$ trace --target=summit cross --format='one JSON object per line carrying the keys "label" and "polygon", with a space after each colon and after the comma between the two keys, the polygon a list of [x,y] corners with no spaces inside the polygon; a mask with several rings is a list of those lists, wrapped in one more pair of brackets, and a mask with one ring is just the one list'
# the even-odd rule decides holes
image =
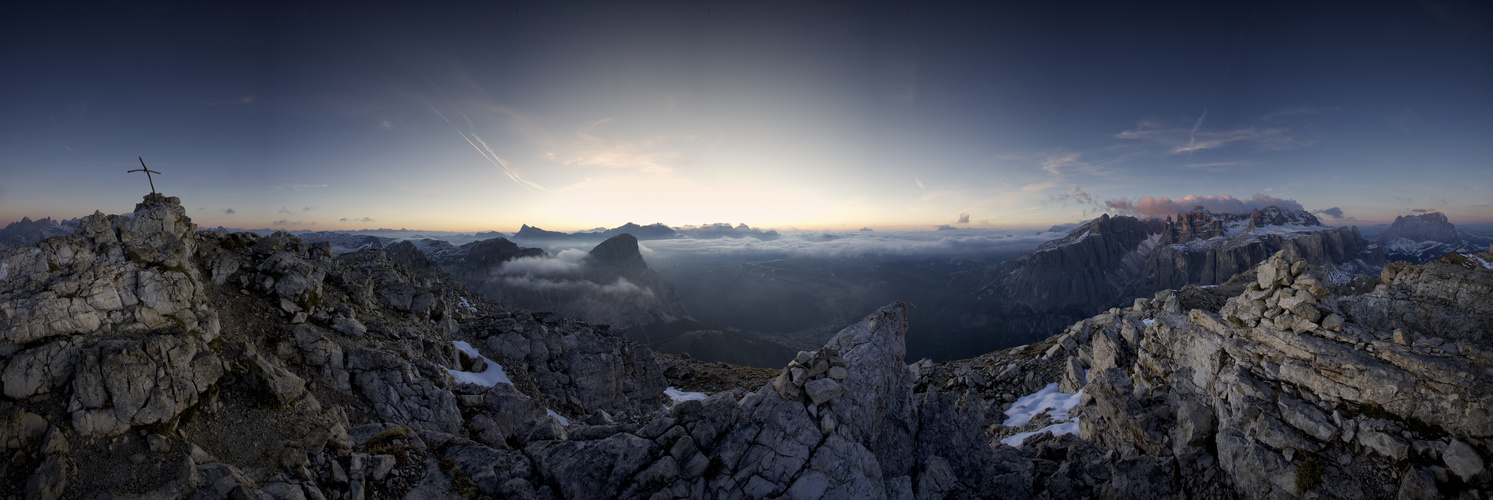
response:
{"label": "summit cross", "polygon": [[143,161],[143,157],[139,157],[142,167],[141,169],[130,170],[126,173],[145,172],[146,174],[152,190],[152,194],[156,194],[156,191],[154,190],[153,181],[150,174],[161,174],[161,172],[151,170],[145,165]]}

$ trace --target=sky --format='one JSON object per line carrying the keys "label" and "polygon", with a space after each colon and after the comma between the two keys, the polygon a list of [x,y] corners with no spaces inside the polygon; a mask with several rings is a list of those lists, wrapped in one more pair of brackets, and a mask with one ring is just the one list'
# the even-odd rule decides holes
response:
{"label": "sky", "polygon": [[1026,2],[525,2],[472,6],[215,5],[4,7],[0,36],[0,221],[128,212],[150,188],[134,170],[143,156],[159,191],[179,198],[199,226],[330,230],[372,228],[513,232],[523,223],[563,231],[659,222],[675,226],[720,222],[775,228],[830,229],[1037,228],[1111,215],[1163,215],[1201,205],[1217,210],[1247,210],[1271,204],[1313,211],[1330,224],[1376,224],[1407,214],[1441,210],[1455,223],[1493,223],[1493,8],[1486,2],[1429,0],[1418,2],[1197,2],[1170,4]]}

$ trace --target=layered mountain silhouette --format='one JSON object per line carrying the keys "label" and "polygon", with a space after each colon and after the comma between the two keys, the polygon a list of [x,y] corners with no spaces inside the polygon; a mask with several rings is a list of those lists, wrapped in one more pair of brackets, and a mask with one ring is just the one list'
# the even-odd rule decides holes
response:
{"label": "layered mountain silhouette", "polygon": [[[620,329],[649,324],[674,322],[687,316],[671,284],[647,266],[639,250],[637,238],[627,232],[603,240],[587,254],[578,257],[552,256],[538,248],[523,248],[502,237],[470,243],[450,249],[426,252],[435,263],[469,288],[495,301],[531,310],[551,311],[597,324],[607,324]],[[521,232],[543,231],[527,226]]]}
{"label": "layered mountain silhouette", "polygon": [[621,226],[598,232],[583,232],[569,233],[545,230],[540,228],[524,224],[518,232],[514,234],[513,239],[518,240],[545,241],[593,241],[612,238],[624,234],[632,235],[636,239],[646,240],[674,238],[678,236],[675,230],[661,223],[656,223],[644,226],[629,222]]}

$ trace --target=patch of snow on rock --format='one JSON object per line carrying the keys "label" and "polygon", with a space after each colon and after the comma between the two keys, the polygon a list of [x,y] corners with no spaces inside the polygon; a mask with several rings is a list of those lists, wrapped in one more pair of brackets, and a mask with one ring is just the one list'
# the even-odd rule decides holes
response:
{"label": "patch of snow on rock", "polygon": [[1001,440],[1002,443],[1012,447],[1020,447],[1028,437],[1046,432],[1049,432],[1055,436],[1066,434],[1078,434],[1078,422],[1075,420],[1068,422],[1053,424],[1036,431],[1018,433]]}
{"label": "patch of snow on rock", "polygon": [[1002,443],[1015,447],[1020,446],[1025,439],[1033,435],[1049,431],[1052,435],[1073,434],[1078,433],[1078,421],[1076,417],[1071,417],[1068,412],[1078,405],[1082,395],[1082,390],[1075,394],[1058,393],[1058,383],[1051,383],[1037,392],[1020,398],[1005,412],[1008,417],[1002,424],[1011,427],[1018,427],[1026,424],[1039,414],[1047,413],[1055,423],[1035,431],[1018,433],[1001,440]]}
{"label": "patch of snow on rock", "polygon": [[1067,422],[1070,418],[1067,412],[1078,405],[1082,390],[1075,394],[1066,394],[1058,392],[1058,383],[1051,383],[1035,393],[1020,398],[1005,412],[1008,416],[1003,425],[1013,427],[1018,427],[1027,423],[1034,417],[1043,413],[1048,413],[1054,421]]}
{"label": "patch of snow on rock", "polygon": [[498,363],[482,355],[466,341],[452,341],[456,347],[471,357],[484,359],[488,368],[480,373],[459,371],[450,369],[445,370],[459,383],[468,383],[491,387],[499,383],[504,383],[512,385],[512,382]]}
{"label": "patch of snow on rock", "polygon": [[702,400],[708,398],[707,394],[700,392],[689,392],[683,391],[671,386],[665,390],[665,394],[672,400],[676,402],[680,402],[694,400]]}
{"label": "patch of snow on rock", "polygon": [[546,408],[546,413],[551,416],[557,419],[562,425],[567,427],[570,425],[570,421],[566,418],[551,409]]}

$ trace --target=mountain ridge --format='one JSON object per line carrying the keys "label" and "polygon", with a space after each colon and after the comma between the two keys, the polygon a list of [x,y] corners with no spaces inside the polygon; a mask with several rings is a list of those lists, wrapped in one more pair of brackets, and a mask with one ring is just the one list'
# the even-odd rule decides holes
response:
{"label": "mountain ridge", "polygon": [[[5,382],[0,404],[0,443],[15,454],[0,470],[0,495],[35,498],[143,495],[167,498],[446,498],[483,495],[527,498],[772,497],[944,498],[969,496],[1126,498],[1479,496],[1493,485],[1487,466],[1493,447],[1493,253],[1453,254],[1425,264],[1389,263],[1368,287],[1329,287],[1326,270],[1282,250],[1215,287],[1160,293],[1082,320],[1043,341],[942,364],[906,361],[909,306],[897,301],[847,325],[816,350],[799,352],[775,377],[674,357],[666,367],[645,347],[616,337],[611,330],[550,314],[503,308],[468,290],[410,243],[333,255],[330,243],[307,243],[292,235],[198,231],[175,199],[151,194],[130,217],[95,213],[75,233],[0,252],[0,356]],[[705,376],[715,394],[690,394],[689,374]]]}

